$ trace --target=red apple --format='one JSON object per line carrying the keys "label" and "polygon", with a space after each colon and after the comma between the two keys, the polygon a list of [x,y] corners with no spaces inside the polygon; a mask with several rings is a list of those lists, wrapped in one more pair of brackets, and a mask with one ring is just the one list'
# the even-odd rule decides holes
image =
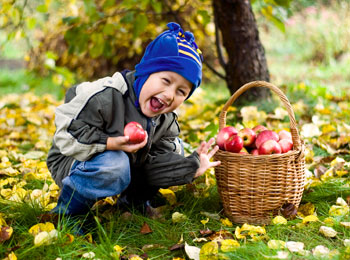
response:
{"label": "red apple", "polygon": [[282,139],[278,141],[279,144],[282,150],[282,153],[286,153],[287,152],[293,148],[293,144],[292,140],[288,139]]}
{"label": "red apple", "polygon": [[250,154],[255,155],[259,155],[258,149],[255,149],[251,150]]}
{"label": "red apple", "polygon": [[227,139],[224,144],[224,146],[225,150],[230,152],[237,153],[241,151],[243,147],[243,139],[239,136],[237,135],[233,135]]}
{"label": "red apple", "polygon": [[272,140],[270,139],[261,144],[258,150],[259,151],[259,155],[279,154],[282,152],[281,146],[279,144],[276,140]]}
{"label": "red apple", "polygon": [[243,139],[243,143],[245,147],[247,147],[251,145],[255,142],[256,136],[256,132],[249,128],[243,128],[245,129],[241,129],[238,133],[239,136]]}
{"label": "red apple", "polygon": [[232,126],[227,126],[223,128],[219,131],[219,132],[217,136],[216,141],[217,144],[221,150],[225,150],[224,145],[225,141],[230,137],[233,135],[237,135],[238,132],[236,128]]}
{"label": "red apple", "polygon": [[146,137],[146,132],[138,122],[133,122],[130,122],[125,126],[124,131],[124,136],[129,136],[129,143],[135,144],[136,143],[141,143]]}
{"label": "red apple", "polygon": [[261,132],[265,130],[269,130],[264,126],[262,125],[258,125],[252,128],[252,129],[256,134],[257,135]]}
{"label": "red apple", "polygon": [[292,140],[292,136],[290,132],[285,130],[282,130],[278,132],[279,138],[280,140],[284,139],[288,139]]}
{"label": "red apple", "polygon": [[269,140],[275,140],[276,142],[279,141],[279,137],[277,133],[271,130],[264,130],[258,134],[255,143],[257,148],[259,149],[260,145],[266,141]]}

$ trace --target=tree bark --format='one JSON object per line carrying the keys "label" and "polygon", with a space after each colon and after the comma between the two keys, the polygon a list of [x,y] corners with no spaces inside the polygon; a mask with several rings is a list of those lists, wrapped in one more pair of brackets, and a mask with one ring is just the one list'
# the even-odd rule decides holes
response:
{"label": "tree bark", "polygon": [[[219,30],[217,33],[221,32],[222,44],[227,52],[227,60],[224,65],[224,69],[226,73],[226,81],[229,89],[232,94],[243,85],[248,82],[256,80],[270,81],[269,73],[265,56],[265,52],[259,38],[259,34],[251,4],[248,0],[213,0],[213,6],[215,21]],[[240,99],[247,101],[261,100],[270,96],[269,90],[265,88],[252,88],[243,94]]]}

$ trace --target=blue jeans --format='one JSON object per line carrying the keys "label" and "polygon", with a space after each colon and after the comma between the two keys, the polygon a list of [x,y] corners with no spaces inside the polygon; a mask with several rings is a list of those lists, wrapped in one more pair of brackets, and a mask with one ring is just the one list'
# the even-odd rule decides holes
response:
{"label": "blue jeans", "polygon": [[96,155],[87,161],[75,161],[72,166],[69,175],[62,180],[63,184],[74,190],[87,199],[92,200],[96,200],[110,196],[112,196],[122,193],[129,185],[131,180],[130,173],[130,166],[129,159],[126,153],[122,151],[106,151]]}

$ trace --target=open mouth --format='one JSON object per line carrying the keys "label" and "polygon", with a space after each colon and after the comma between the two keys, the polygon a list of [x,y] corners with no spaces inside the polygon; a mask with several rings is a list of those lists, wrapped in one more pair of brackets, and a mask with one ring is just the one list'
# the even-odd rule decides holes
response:
{"label": "open mouth", "polygon": [[163,101],[155,97],[152,97],[150,101],[150,105],[151,109],[155,112],[157,112],[163,109],[167,106]]}

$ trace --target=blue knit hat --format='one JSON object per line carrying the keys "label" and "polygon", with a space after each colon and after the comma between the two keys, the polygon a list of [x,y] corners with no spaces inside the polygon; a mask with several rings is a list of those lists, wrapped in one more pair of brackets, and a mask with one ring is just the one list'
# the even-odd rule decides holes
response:
{"label": "blue knit hat", "polygon": [[[187,31],[185,33],[177,23],[172,22],[167,24],[169,30],[162,33],[148,45],[142,58],[139,64],[135,66],[136,71],[135,75],[136,79],[133,86],[138,100],[141,90],[144,83],[152,73],[163,71],[170,71],[178,73],[193,84],[193,86],[187,98],[189,98],[197,87],[201,84],[202,74],[202,55],[195,42],[195,39],[192,33]],[[138,101],[136,105],[138,106]]]}

